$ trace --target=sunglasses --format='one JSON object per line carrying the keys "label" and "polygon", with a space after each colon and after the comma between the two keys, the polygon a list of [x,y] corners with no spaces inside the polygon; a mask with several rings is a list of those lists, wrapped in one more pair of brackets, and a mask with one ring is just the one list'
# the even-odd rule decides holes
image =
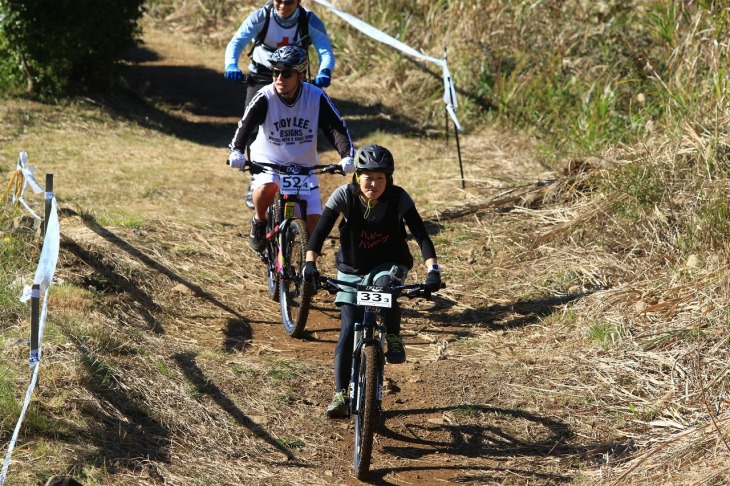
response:
{"label": "sunglasses", "polygon": [[275,79],[281,76],[283,79],[287,79],[291,78],[294,74],[293,70],[283,70],[272,69],[273,77]]}
{"label": "sunglasses", "polygon": [[276,2],[274,3],[285,5],[291,5],[295,3],[297,1],[295,0],[273,0]]}

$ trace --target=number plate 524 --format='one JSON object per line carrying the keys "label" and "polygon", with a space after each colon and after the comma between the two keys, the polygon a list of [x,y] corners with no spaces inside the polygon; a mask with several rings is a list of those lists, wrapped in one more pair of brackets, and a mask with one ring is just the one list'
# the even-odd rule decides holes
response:
{"label": "number plate 524", "polygon": [[357,290],[357,305],[390,308],[392,307],[392,294],[388,292],[375,291],[369,290]]}
{"label": "number plate 524", "polygon": [[282,194],[295,195],[304,195],[310,193],[310,188],[308,182],[308,175],[281,175],[280,178],[281,183],[280,186],[280,191]]}

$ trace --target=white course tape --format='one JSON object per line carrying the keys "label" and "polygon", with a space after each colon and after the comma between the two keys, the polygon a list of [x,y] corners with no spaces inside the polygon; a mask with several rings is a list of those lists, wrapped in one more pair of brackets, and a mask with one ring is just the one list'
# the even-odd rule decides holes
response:
{"label": "white course tape", "polygon": [[[51,199],[51,210],[47,224],[45,237],[33,283],[39,285],[41,293],[44,293],[49,287],[52,281],[56,266],[60,247],[60,232],[57,213],[56,198]],[[31,286],[26,285],[20,298],[21,302],[27,302],[31,297]]]}
{"label": "white course tape", "polygon": [[34,193],[38,194],[43,192],[43,188],[38,184],[33,175],[35,170],[34,166],[27,166],[27,152],[19,152],[19,161],[17,167],[18,170],[21,170],[24,176],[26,183],[30,185]]}
{"label": "white course tape", "polygon": [[25,399],[18,422],[17,423],[12,437],[9,444],[7,453],[4,462],[2,470],[0,473],[0,486],[4,484],[9,466],[13,450],[18,437],[23,420],[31,400],[32,393],[37,383],[39,368],[37,364],[33,369],[31,381],[26,393]]}
{"label": "white course tape", "polygon": [[37,270],[35,275],[34,284],[39,284],[42,293],[46,291],[51,284],[57,263],[60,246],[60,232],[57,211],[56,200],[54,196],[51,201],[51,210],[49,215],[45,232],[45,236]]}
{"label": "white course tape", "polygon": [[[31,286],[26,286],[20,299],[23,303],[33,297],[39,298],[43,294],[43,303],[40,317],[38,334],[39,338],[38,349],[30,351],[30,365],[32,372],[31,382],[26,392],[25,399],[18,421],[11,439],[0,476],[0,486],[4,484],[15,444],[16,444],[20,429],[37,383],[41,357],[41,345],[45,327],[47,315],[48,290],[52,281],[57,262],[60,245],[60,231],[57,214],[56,201],[54,197],[51,202],[51,210],[47,224],[46,232],[40,257],[33,284],[38,284],[40,288],[34,291]],[[38,295],[33,295],[35,291]]]}
{"label": "white course tape", "polygon": [[[24,196],[27,186],[30,186],[34,193],[38,194],[44,191],[34,178],[34,173],[35,167],[27,165],[28,156],[26,152],[20,152],[18,162],[16,168],[18,170],[23,174],[23,185],[17,201],[26,208],[35,219],[42,220],[42,218],[36,214],[24,200]],[[15,195],[13,195],[13,202],[15,202]]]}
{"label": "white course tape", "polygon": [[377,29],[350,14],[343,12],[326,0],[313,0],[327,8],[365,34],[382,43],[389,45],[405,53],[417,58],[435,63],[443,68],[444,92],[443,100],[446,105],[447,110],[455,125],[460,131],[464,131],[457,118],[454,110],[457,106],[456,94],[453,82],[445,59],[438,59],[421,53],[408,45]]}

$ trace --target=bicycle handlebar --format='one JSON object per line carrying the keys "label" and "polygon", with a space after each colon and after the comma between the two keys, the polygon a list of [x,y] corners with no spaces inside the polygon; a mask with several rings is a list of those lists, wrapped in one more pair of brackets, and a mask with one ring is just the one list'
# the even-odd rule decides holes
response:
{"label": "bicycle handlebar", "polygon": [[265,162],[247,161],[244,171],[248,169],[252,174],[268,171],[293,175],[310,175],[324,173],[334,174],[338,173],[344,175],[345,174],[342,168],[339,164],[313,165],[309,166],[300,165],[292,163],[287,163],[281,164],[277,163]]}
{"label": "bicycle handlebar", "polygon": [[[423,284],[395,285],[387,287],[369,286],[340,280],[320,275],[319,281],[315,283],[315,292],[321,288],[325,289],[332,294],[339,292],[341,290],[338,286],[344,286],[356,289],[364,289],[386,291],[394,293],[396,297],[404,296],[410,298],[423,297],[430,300],[433,291],[430,290]],[[446,288],[446,284],[442,282],[440,289]]]}
{"label": "bicycle handlebar", "polygon": [[[251,174],[258,174],[266,171],[296,175],[313,175],[325,173],[347,175],[339,164],[318,165],[306,166],[290,163],[281,164],[266,162],[247,161],[245,166],[242,170],[251,172]],[[227,159],[225,164],[230,166],[230,160]]]}

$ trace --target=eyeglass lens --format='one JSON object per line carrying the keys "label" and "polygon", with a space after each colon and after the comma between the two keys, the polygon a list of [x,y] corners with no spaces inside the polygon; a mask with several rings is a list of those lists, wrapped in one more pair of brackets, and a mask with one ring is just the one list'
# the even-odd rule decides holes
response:
{"label": "eyeglass lens", "polygon": [[277,78],[280,76],[284,79],[288,79],[293,75],[293,71],[291,70],[283,70],[285,71],[273,69],[275,70],[272,70],[273,74],[273,78]]}

